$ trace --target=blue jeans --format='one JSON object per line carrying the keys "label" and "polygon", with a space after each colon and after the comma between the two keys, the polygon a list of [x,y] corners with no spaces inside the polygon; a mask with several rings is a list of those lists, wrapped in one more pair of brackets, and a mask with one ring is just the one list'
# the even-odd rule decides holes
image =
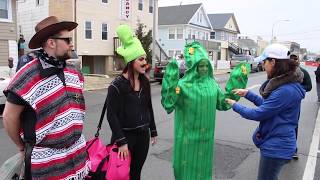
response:
{"label": "blue jeans", "polygon": [[260,158],[259,169],[258,176],[258,180],[278,180],[278,176],[282,167],[290,161],[291,160],[275,158],[265,157],[261,155]]}

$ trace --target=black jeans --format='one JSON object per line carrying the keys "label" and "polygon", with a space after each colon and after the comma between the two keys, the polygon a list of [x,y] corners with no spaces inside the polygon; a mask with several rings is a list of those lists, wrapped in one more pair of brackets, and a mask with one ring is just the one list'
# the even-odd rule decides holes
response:
{"label": "black jeans", "polygon": [[[149,130],[144,130],[146,131],[124,131],[124,134],[128,142],[128,147],[131,155],[130,174],[130,180],[140,180],[141,176],[141,171],[147,156],[149,147],[150,139],[150,135]],[[113,139],[110,141],[113,142]]]}

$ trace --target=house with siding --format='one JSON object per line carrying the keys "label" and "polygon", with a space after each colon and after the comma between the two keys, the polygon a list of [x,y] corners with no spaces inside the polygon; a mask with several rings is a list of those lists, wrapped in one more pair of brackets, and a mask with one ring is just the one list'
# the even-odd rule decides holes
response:
{"label": "house with siding", "polygon": [[237,43],[237,37],[239,33],[240,35],[240,30],[238,25],[234,14],[232,13],[223,13],[221,14],[208,14],[212,27],[212,30],[210,34],[210,39],[213,40],[218,40],[226,42],[227,46],[227,49],[224,49],[224,50],[226,54],[226,59],[228,59],[234,54],[235,54],[241,53],[241,47],[240,49]]}
{"label": "house with siding", "polygon": [[98,74],[108,74],[119,68],[120,57],[115,53],[115,49],[120,45],[115,30],[121,24],[127,24],[136,30],[138,20],[145,25],[147,30],[152,29],[153,23],[153,12],[155,7],[153,7],[154,1],[152,0],[66,0],[25,0],[23,1],[18,1],[18,24],[19,32],[24,35],[27,43],[28,43],[34,33],[34,28],[37,23],[46,17],[53,15],[58,17],[63,20],[68,20],[77,22],[79,24],[73,35],[73,40],[74,48],[76,51],[82,64],[82,69],[85,73]]}
{"label": "house with siding", "polygon": [[239,38],[238,36],[237,42],[239,47],[244,50],[243,54],[251,55],[255,57],[258,56],[259,48],[258,43],[254,40],[247,36],[240,36]]}
{"label": "house with siding", "polygon": [[195,40],[200,42],[206,48],[209,53],[210,59],[215,61],[218,57],[221,43],[210,39],[210,35],[212,28],[210,21],[204,8],[203,4],[190,4],[188,5],[169,6],[163,7],[159,7],[158,22],[158,38],[157,40],[162,48],[166,51],[169,57],[176,57],[183,53],[184,46],[188,42],[194,41]]}
{"label": "house with siding", "polygon": [[[18,63],[17,62],[18,57],[17,42],[17,34],[16,13],[16,0],[1,0],[0,3],[0,71],[3,72],[7,70],[8,68],[8,58],[11,57],[14,59],[14,64]],[[3,74],[0,75],[3,76]]]}

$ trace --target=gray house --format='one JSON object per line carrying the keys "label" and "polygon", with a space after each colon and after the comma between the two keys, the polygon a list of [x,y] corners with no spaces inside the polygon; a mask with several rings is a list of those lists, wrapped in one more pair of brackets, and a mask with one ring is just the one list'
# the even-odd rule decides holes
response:
{"label": "gray house", "polygon": [[219,52],[220,42],[217,42],[209,38],[212,27],[209,19],[202,4],[191,4],[187,5],[181,5],[175,6],[159,7],[158,34],[159,39],[158,40],[159,43],[164,50],[170,57],[174,57],[178,56],[183,53],[184,45],[188,42],[194,41],[198,41],[206,48],[210,55],[212,60],[216,60]]}
{"label": "gray house", "polygon": [[244,51],[243,54],[251,55],[255,57],[258,56],[259,46],[258,48],[258,44],[255,40],[248,38],[250,37],[245,36],[243,37],[239,37],[238,40],[238,46]]}
{"label": "gray house", "polygon": [[222,14],[208,14],[212,27],[212,30],[210,34],[210,39],[223,41],[227,41],[228,43],[228,54],[229,58],[232,54],[236,54],[241,53],[241,50],[237,44],[237,35],[240,34],[240,30],[238,25],[234,14],[232,13],[226,13]]}

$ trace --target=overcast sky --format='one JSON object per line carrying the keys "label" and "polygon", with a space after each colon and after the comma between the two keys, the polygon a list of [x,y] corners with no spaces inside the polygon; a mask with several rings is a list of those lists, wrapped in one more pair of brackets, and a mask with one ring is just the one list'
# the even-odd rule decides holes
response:
{"label": "overcast sky", "polygon": [[[249,36],[256,38],[258,34],[265,40],[270,41],[272,32],[272,27],[274,24],[274,35],[277,37],[279,41],[294,41],[300,44],[300,46],[308,49],[308,51],[316,52],[320,53],[320,0],[158,0],[159,6],[166,6],[179,5],[182,1],[182,4],[190,4],[203,3],[206,14],[215,13],[234,13],[242,36],[243,35]],[[286,19],[290,20],[289,22],[281,21]]]}

